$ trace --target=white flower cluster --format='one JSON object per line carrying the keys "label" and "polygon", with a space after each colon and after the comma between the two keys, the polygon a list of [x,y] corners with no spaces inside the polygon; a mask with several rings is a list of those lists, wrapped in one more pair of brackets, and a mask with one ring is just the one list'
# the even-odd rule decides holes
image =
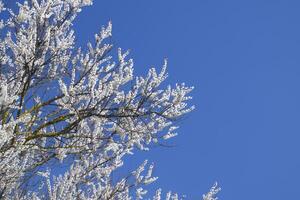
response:
{"label": "white flower cluster", "polygon": [[215,183],[211,188],[210,190],[207,194],[203,195],[203,200],[218,200],[217,196],[216,198],[217,193],[221,190],[220,186],[219,188],[217,183]]}
{"label": "white flower cluster", "polygon": [[[174,122],[194,108],[186,103],[190,98],[189,94],[193,88],[178,83],[174,88],[168,85],[165,89],[161,86],[166,77],[167,60],[159,73],[153,67],[145,77],[134,76],[133,69],[134,64],[132,59],[128,59],[129,53],[119,49],[116,60],[112,55],[113,46],[106,41],[112,34],[112,24],[110,23],[95,35],[95,41],[87,44],[86,51],[74,46],[75,37],[72,23],[83,7],[93,4],[91,0],[27,0],[17,3],[18,9],[7,9],[0,0],[0,12],[6,12],[8,16],[1,20],[0,30],[2,33],[0,39],[0,199],[36,199],[66,200],[81,199],[119,200],[143,199],[148,192],[144,187],[158,179],[152,176],[153,165],[147,165],[147,160],[132,173],[117,180],[112,174],[123,165],[124,156],[132,154],[138,149],[149,150],[149,144],[161,142],[176,136]],[[166,200],[180,199],[177,194],[167,193]],[[162,199],[160,188],[154,196],[154,200]],[[204,196],[205,200],[213,200],[214,190],[208,196]],[[59,167],[58,173],[53,169]]]}

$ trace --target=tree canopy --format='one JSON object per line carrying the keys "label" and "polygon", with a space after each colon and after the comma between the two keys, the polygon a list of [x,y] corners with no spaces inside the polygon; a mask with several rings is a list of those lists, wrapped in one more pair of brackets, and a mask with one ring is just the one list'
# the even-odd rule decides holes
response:
{"label": "tree canopy", "polygon": [[[148,164],[147,160],[131,173],[125,175],[117,180],[113,179],[112,173],[123,165],[124,156],[133,154],[135,149],[148,151],[153,144],[158,145],[175,136],[178,127],[173,123],[195,108],[186,102],[192,98],[188,95],[194,88],[179,84],[163,87],[162,83],[167,77],[167,59],[158,73],[155,68],[151,68],[145,77],[133,75],[134,61],[129,58],[129,52],[118,48],[116,57],[113,53],[115,49],[108,39],[112,36],[112,26],[110,22],[95,35],[95,40],[82,48],[75,47],[75,36],[72,23],[83,7],[92,5],[92,0],[30,0],[17,3],[18,9],[6,8],[4,2],[0,4],[1,15],[0,64],[0,199],[49,199],[53,200],[64,199],[142,199],[147,193],[145,186],[155,181],[157,177],[152,177],[153,164]],[[202,196],[206,200],[214,200],[219,189],[216,184],[207,195]],[[181,197],[175,193],[166,193],[166,199],[178,199]],[[156,200],[163,198],[159,188],[152,196]],[[58,174],[51,171],[53,166],[65,166]]]}

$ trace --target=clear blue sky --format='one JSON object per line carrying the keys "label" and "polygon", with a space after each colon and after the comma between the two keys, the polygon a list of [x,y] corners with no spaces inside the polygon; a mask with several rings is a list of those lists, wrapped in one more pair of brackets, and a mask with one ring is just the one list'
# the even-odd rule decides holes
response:
{"label": "clear blue sky", "polygon": [[84,10],[77,21],[76,28],[80,43],[91,39],[101,25],[112,19],[114,32],[113,40],[116,46],[131,50],[131,55],[135,60],[136,74],[145,73],[150,66],[160,67],[165,56],[169,59],[169,83],[184,82],[195,87],[192,103],[198,108],[180,122],[179,136],[173,140],[175,148],[156,148],[152,151],[141,155],[137,160],[131,160],[130,167],[135,167],[144,157],[156,163],[155,175],[160,177],[156,186],[188,195],[188,199],[199,199],[216,179],[222,187],[219,200],[283,200],[300,198],[300,77],[300,1],[278,0],[253,0],[249,1],[233,0],[220,1],[216,0],[108,0],[95,0],[94,6]]}

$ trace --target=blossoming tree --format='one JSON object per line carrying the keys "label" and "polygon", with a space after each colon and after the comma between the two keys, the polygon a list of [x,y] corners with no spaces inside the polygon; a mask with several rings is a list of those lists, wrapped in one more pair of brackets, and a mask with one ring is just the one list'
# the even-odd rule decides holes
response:
{"label": "blossoming tree", "polygon": [[[87,44],[86,50],[74,47],[75,38],[72,23],[82,8],[92,4],[92,0],[29,0],[18,3],[16,9],[5,8],[4,3],[0,3],[1,18],[0,27],[0,189],[0,199],[49,199],[53,200],[94,199],[106,200],[111,199],[127,200],[132,199],[140,199],[149,195],[144,187],[158,179],[152,176],[153,165],[146,161],[131,173],[117,179],[112,179],[112,173],[123,165],[124,156],[132,154],[137,150],[149,150],[149,144],[159,144],[176,135],[173,123],[184,114],[194,109],[185,102],[190,99],[188,95],[193,88],[180,84],[163,88],[159,85],[167,78],[166,68],[167,60],[159,73],[153,67],[145,77],[133,76],[133,60],[128,58],[128,52],[118,49],[116,58],[113,58],[113,46],[106,41],[111,37],[112,24],[110,23],[95,35],[95,41]],[[153,196],[153,200],[160,200],[163,196],[167,199],[180,199],[176,193],[162,194],[159,188]],[[214,200],[219,188],[215,185],[208,194],[202,196],[206,200]],[[58,172],[52,172],[53,166],[65,166]]]}

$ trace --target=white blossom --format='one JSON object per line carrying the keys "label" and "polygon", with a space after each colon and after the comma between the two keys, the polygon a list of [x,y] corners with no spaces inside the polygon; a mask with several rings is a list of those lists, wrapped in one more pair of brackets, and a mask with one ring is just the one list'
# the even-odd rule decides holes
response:
{"label": "white blossom", "polygon": [[203,200],[217,200],[218,198],[217,199],[216,194],[221,190],[220,186],[219,188],[217,183],[215,183],[208,193],[204,195],[203,196]]}
{"label": "white blossom", "polygon": [[[79,12],[86,6],[92,5],[92,0],[27,0],[18,2],[16,8],[6,9],[0,0],[0,12],[6,12],[8,17],[1,19],[0,28],[2,32],[0,41],[0,199],[43,200],[41,199],[60,200],[85,199],[90,200],[99,199],[103,200],[110,199],[130,200],[147,198],[148,193],[145,187],[158,179],[153,174],[154,164],[148,165],[147,160],[131,173],[116,178],[112,175],[124,165],[124,157],[133,155],[137,150],[150,150],[152,144],[163,143],[167,139],[176,136],[174,122],[195,108],[187,103],[191,98],[188,94],[194,89],[183,84],[178,84],[164,88],[163,83],[167,77],[167,59],[159,72],[152,67],[144,77],[134,75],[134,61],[129,56],[129,52],[118,48],[115,58],[113,45],[108,42],[112,34],[112,23],[110,22],[95,35],[95,40],[87,44],[87,48],[77,48],[73,23]],[[218,190],[215,186],[203,199],[214,200],[214,196]],[[181,198],[175,193],[167,193],[164,198],[175,200]],[[163,192],[159,189],[154,196],[153,200],[160,200]]]}

